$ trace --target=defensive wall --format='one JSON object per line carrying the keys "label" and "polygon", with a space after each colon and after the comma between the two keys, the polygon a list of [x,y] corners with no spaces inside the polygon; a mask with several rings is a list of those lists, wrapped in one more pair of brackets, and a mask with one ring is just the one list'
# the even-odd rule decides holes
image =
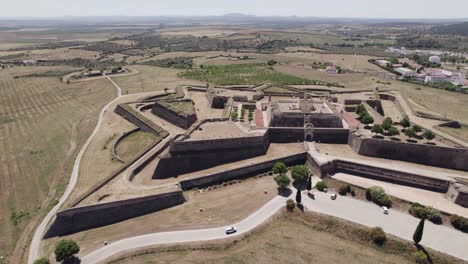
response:
{"label": "defensive wall", "polygon": [[[270,142],[275,143],[288,143],[302,141],[305,139],[304,128],[296,127],[270,127],[267,132]],[[347,144],[348,140],[349,129],[343,128],[313,128],[313,137],[311,141],[334,144]]]}
{"label": "defensive wall", "polygon": [[165,137],[169,134],[169,133],[148,119],[136,110],[135,110],[128,105],[126,104],[118,104],[115,109],[114,112],[118,114],[133,124],[145,131],[157,134],[164,138]]}
{"label": "defensive wall", "polygon": [[420,144],[401,142],[371,138],[366,138],[351,132],[349,136],[349,141],[348,143],[354,151],[361,155],[389,159],[398,160],[421,164],[458,170],[468,171],[468,149],[464,148],[456,148],[437,146],[424,144]]}
{"label": "defensive wall", "polygon": [[112,224],[132,218],[151,213],[177,205],[184,203],[185,201],[182,191],[178,191],[161,194],[137,198],[88,206],[71,208],[57,213],[56,218],[44,236],[44,238],[48,238],[56,236],[62,236],[94,228]]}
{"label": "defensive wall", "polygon": [[189,114],[178,111],[172,108],[168,105],[172,102],[179,102],[183,100],[169,100],[167,101],[158,101],[154,102],[151,112],[156,115],[169,122],[181,128],[188,129],[197,119],[195,112]]}
{"label": "defensive wall", "polygon": [[274,164],[278,162],[282,162],[289,166],[300,164],[304,164],[307,159],[307,152],[301,153],[289,156],[251,165],[244,167],[218,173],[214,173],[203,177],[181,181],[180,185],[183,190],[188,190],[194,188],[201,188],[206,187],[212,185],[230,181],[236,179],[240,179],[249,177],[257,175],[264,172],[270,171]]}

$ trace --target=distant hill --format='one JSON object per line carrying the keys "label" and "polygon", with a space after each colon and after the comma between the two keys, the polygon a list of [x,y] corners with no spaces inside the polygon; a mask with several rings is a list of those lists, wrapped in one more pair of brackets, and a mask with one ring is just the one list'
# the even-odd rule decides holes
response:
{"label": "distant hill", "polygon": [[433,29],[434,33],[440,34],[459,35],[468,36],[468,21],[463,23],[447,25],[434,27]]}

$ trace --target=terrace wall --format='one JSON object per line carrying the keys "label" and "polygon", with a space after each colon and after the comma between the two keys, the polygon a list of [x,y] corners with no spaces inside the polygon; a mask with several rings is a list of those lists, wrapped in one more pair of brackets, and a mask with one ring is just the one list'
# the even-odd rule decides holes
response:
{"label": "terrace wall", "polygon": [[154,114],[171,123],[182,128],[187,129],[197,120],[196,114],[195,113],[187,115],[180,114],[173,110],[166,107],[162,104],[160,102],[156,101],[153,105],[151,112]]}
{"label": "terrace wall", "polygon": [[354,151],[361,155],[389,159],[398,160],[433,166],[446,168],[465,171],[468,171],[468,149],[464,148],[454,148],[422,144],[418,144],[368,138],[361,138],[354,134],[350,134],[348,143]]}
{"label": "terrace wall", "polygon": [[46,233],[44,238],[48,238],[56,236],[61,236],[115,223],[168,208],[177,205],[184,203],[185,199],[181,191],[155,195],[119,201],[82,207],[78,207],[67,209],[57,213],[55,220]]}
{"label": "terrace wall", "polygon": [[211,174],[203,177],[188,180],[180,181],[181,189],[186,190],[194,188],[201,188],[220,183],[230,181],[235,179],[239,179],[257,175],[264,172],[270,171],[276,162],[282,162],[289,166],[306,163],[307,158],[307,154],[305,152],[290,156],[272,160],[248,166],[218,173]]}

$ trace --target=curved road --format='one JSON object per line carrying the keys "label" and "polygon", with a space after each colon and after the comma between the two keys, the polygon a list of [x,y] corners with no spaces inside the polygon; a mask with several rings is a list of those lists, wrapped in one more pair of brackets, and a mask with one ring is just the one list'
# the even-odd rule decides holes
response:
{"label": "curved road", "polygon": [[69,183],[65,191],[59,200],[58,204],[54,206],[51,210],[42,221],[35,231],[30,246],[28,258],[28,263],[31,264],[39,257],[39,253],[40,243],[44,234],[46,230],[47,225],[54,216],[65,201],[69,197],[75,186],[77,182],[80,163],[81,159],[90,143],[96,135],[102,124],[103,117],[108,107],[122,96],[122,90],[110,77],[106,76],[107,79],[114,85],[117,90],[117,97],[102,108],[101,112],[100,112],[97,124],[95,128],[81,149],[74,163],[73,170],[70,179]]}
{"label": "curved road", "polygon": [[[315,201],[303,194],[303,204],[309,210],[333,216],[370,227],[380,226],[388,233],[406,240],[412,240],[413,233],[419,222],[418,219],[406,213],[390,210],[389,215],[384,215],[381,208],[371,203],[340,196],[334,201],[329,198],[329,194],[314,191]],[[92,263],[100,263],[108,261],[117,254],[156,245],[200,241],[207,241],[225,238],[229,236],[224,233],[225,226],[216,228],[180,231],[155,233],[132,237],[120,240],[103,247],[81,258],[83,264]],[[421,244],[468,261],[468,252],[465,247],[468,243],[468,235],[454,229],[444,226],[436,225],[426,220],[424,235]],[[267,220],[281,208],[285,206],[286,197],[277,196],[253,214],[241,221],[234,224],[239,232],[228,237],[240,235],[250,231]]]}

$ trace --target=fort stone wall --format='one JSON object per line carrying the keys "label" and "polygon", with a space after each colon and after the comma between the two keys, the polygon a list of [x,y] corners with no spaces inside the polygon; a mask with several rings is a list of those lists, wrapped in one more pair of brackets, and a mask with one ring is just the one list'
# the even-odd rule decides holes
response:
{"label": "fort stone wall", "polygon": [[300,164],[304,164],[307,160],[307,156],[306,152],[268,161],[240,168],[213,174],[198,178],[186,180],[180,182],[181,188],[184,190],[195,188],[201,188],[220,183],[230,181],[235,179],[239,179],[257,175],[264,172],[270,171],[274,164],[278,162],[282,162],[289,166]]}
{"label": "fort stone wall", "polygon": [[361,155],[389,159],[398,160],[433,166],[446,168],[465,171],[468,171],[468,149],[464,148],[455,148],[412,143],[400,142],[370,138],[360,138],[355,134],[350,134],[348,143],[354,151]]}
{"label": "fort stone wall", "polygon": [[47,238],[66,235],[94,228],[116,223],[122,221],[132,218],[151,213],[184,203],[185,199],[181,191],[161,194],[125,200],[82,207],[78,207],[67,209],[57,213],[56,218],[46,233],[44,237]]}
{"label": "fort stone wall", "polygon": [[196,114],[195,113],[186,115],[181,114],[171,109],[166,107],[162,104],[161,103],[156,101],[153,105],[151,112],[161,118],[177,126],[182,128],[187,129],[197,120]]}

